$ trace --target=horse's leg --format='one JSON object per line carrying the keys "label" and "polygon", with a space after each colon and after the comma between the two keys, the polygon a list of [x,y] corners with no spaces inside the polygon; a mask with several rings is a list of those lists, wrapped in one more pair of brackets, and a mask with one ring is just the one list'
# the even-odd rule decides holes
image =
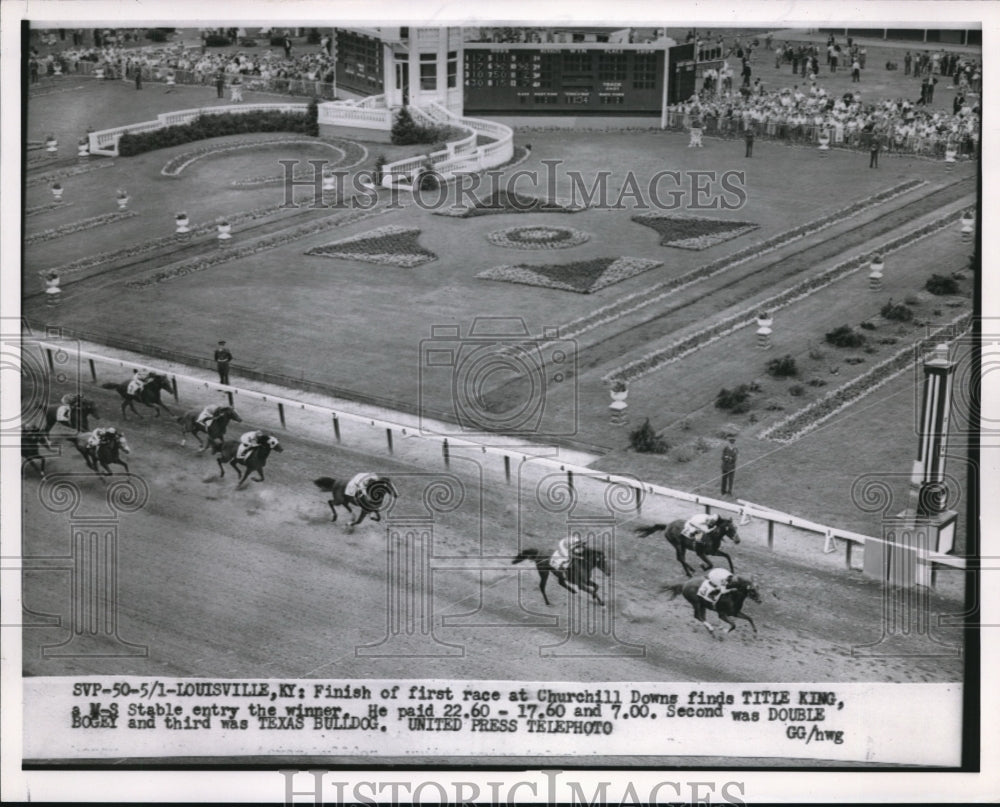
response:
{"label": "horse's leg", "polygon": [[549,574],[549,571],[545,569],[540,568],[538,569],[540,577],[539,587],[546,605],[551,605],[546,593],[546,585]]}
{"label": "horse's leg", "polygon": [[327,502],[330,508],[332,513],[332,517],[331,522],[337,522],[337,514],[334,503],[334,501],[332,498]]}
{"label": "horse's leg", "polygon": [[734,567],[730,555],[720,549],[713,553],[713,555],[718,557],[722,557],[726,559],[730,567],[730,571],[734,573]]}
{"label": "horse's leg", "polygon": [[558,583],[570,592],[576,594],[578,590],[575,583],[571,584],[561,572],[554,570],[552,572],[555,576]]}
{"label": "horse's leg", "polygon": [[[257,481],[262,482],[264,481],[263,466],[261,466],[256,469],[258,474]],[[250,472],[250,468],[248,467],[248,476]]]}
{"label": "horse's leg", "polygon": [[733,615],[734,618],[739,618],[744,619],[750,623],[755,634],[757,631],[754,621],[747,615],[741,611]]}
{"label": "horse's leg", "polygon": [[695,616],[696,620],[700,621],[707,629],[711,635],[715,635],[714,629],[707,619],[707,610],[701,602],[696,601],[694,604]]}
{"label": "horse's leg", "polygon": [[687,564],[685,559],[686,555],[686,549],[681,545],[677,545],[676,550],[676,555],[678,562],[680,562],[688,577],[692,577],[694,569],[688,564]]}
{"label": "horse's leg", "polygon": [[247,466],[238,481],[237,489],[241,489],[246,482],[252,471],[252,469],[248,466]]}
{"label": "horse's leg", "polygon": [[724,622],[730,626],[727,632],[731,632],[735,630],[736,626],[734,622],[730,619],[729,615],[721,612],[717,612],[720,620]]}
{"label": "horse's leg", "polygon": [[696,549],[695,551],[697,556],[701,559],[702,563],[702,569],[707,570],[713,567],[712,563],[706,556],[704,549]]}
{"label": "horse's leg", "polygon": [[373,511],[368,511],[373,521],[381,521],[381,516],[379,510],[371,510]]}
{"label": "horse's leg", "polygon": [[361,506],[358,516],[351,522],[351,527],[356,526],[362,522],[368,514],[368,510]]}
{"label": "horse's leg", "polygon": [[220,468],[220,478],[224,476],[224,462],[221,454],[216,458],[218,464]]}
{"label": "horse's leg", "polygon": [[586,589],[591,596],[599,605],[603,606],[605,604],[598,594],[599,587],[597,583],[591,580],[583,584]]}

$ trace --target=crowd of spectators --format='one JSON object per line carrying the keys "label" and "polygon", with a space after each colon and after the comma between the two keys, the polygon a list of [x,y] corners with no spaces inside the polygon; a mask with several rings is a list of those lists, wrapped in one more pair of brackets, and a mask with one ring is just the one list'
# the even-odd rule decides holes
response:
{"label": "crowd of spectators", "polygon": [[951,111],[931,108],[919,101],[896,99],[867,104],[856,91],[833,98],[813,80],[808,86],[798,85],[767,93],[760,84],[756,90],[741,87],[740,91],[705,89],[684,103],[668,108],[668,123],[673,128],[701,128],[706,134],[739,136],[749,130],[760,137],[815,143],[825,134],[833,145],[868,149],[874,140],[887,150],[942,157],[949,146],[961,154],[977,154],[981,111],[978,101],[961,92],[957,94]]}
{"label": "crowd of spectators", "polygon": [[182,44],[137,49],[109,43],[100,47],[73,47],[45,56],[33,56],[29,67],[33,82],[40,75],[83,72],[91,74],[99,69],[106,80],[122,79],[132,81],[140,70],[142,81],[216,85],[221,74],[227,84],[238,78],[243,89],[316,95],[326,98],[333,98],[334,74],[334,61],[327,43],[322,42],[297,55],[291,55],[289,47],[231,51],[214,51],[204,47],[185,48]]}

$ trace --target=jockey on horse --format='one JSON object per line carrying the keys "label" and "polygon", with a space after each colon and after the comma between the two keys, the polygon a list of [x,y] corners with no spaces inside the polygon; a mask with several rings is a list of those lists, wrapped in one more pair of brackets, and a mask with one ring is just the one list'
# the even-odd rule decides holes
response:
{"label": "jockey on horse", "polygon": [[255,430],[244,433],[241,437],[237,451],[236,459],[242,461],[246,460],[252,450],[262,445],[268,438],[267,433],[262,430]]}
{"label": "jockey on horse", "polygon": [[696,545],[700,546],[708,533],[715,529],[719,521],[719,516],[714,514],[699,513],[688,519],[682,530],[682,534],[686,537],[693,539]]}
{"label": "jockey on horse", "polygon": [[708,571],[704,583],[699,587],[698,595],[710,603],[715,605],[721,596],[726,593],[735,589],[729,588],[729,584],[733,581],[734,574],[728,570],[718,567],[714,567]]}
{"label": "jockey on horse", "polygon": [[145,369],[139,370],[137,369],[133,371],[133,376],[128,385],[126,391],[127,394],[134,397],[138,397],[145,385],[151,381],[156,374],[152,371]]}
{"label": "jockey on horse", "polygon": [[83,396],[78,393],[66,393],[61,397],[56,413],[56,423],[70,427],[72,427],[70,413],[73,407],[77,407],[82,404]]}
{"label": "jockey on horse", "polygon": [[344,495],[348,497],[354,497],[357,501],[360,497],[367,498],[368,487],[374,482],[378,481],[379,477],[376,473],[363,472],[357,474],[351,478],[344,488]]}
{"label": "jockey on horse", "polygon": [[210,424],[215,420],[222,411],[228,408],[226,404],[210,404],[203,409],[196,419],[196,423],[200,425],[208,432]]}
{"label": "jockey on horse", "polygon": [[586,539],[578,535],[562,537],[557,548],[551,557],[550,564],[554,570],[565,571],[573,558],[582,556],[587,546]]}

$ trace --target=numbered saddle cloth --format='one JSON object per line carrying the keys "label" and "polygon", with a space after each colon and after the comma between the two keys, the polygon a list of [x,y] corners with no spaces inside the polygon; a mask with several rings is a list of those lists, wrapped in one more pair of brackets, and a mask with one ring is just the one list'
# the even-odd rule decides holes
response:
{"label": "numbered saddle cloth", "polygon": [[126,390],[127,394],[132,395],[137,395],[143,387],[143,383],[134,377],[130,381]]}
{"label": "numbered saddle cloth", "polygon": [[236,459],[239,460],[246,460],[252,450],[257,447],[256,443],[240,443],[237,450]]}
{"label": "numbered saddle cloth", "polygon": [[712,583],[706,578],[699,587],[697,595],[709,602],[714,604],[716,597],[715,598],[716,590]]}
{"label": "numbered saddle cloth", "polygon": [[364,495],[367,491],[368,485],[377,478],[375,474],[369,473],[360,473],[352,477],[345,487],[345,495],[351,497],[357,497],[359,494]]}
{"label": "numbered saddle cloth", "polygon": [[71,407],[65,403],[58,406],[56,413],[56,421],[65,424],[69,424],[70,420],[70,413]]}

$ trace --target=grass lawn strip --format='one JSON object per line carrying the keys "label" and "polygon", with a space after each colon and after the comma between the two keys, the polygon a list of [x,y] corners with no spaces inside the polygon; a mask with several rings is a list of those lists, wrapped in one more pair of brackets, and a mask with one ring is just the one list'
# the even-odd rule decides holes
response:
{"label": "grass lawn strip", "polygon": [[437,259],[437,255],[419,244],[418,239],[420,232],[419,228],[396,225],[387,225],[382,227],[308,250],[305,254],[333,258],[362,261],[376,264],[406,267],[414,267]]}
{"label": "grass lawn strip", "polygon": [[612,322],[643,307],[653,304],[693,284],[730,270],[750,260],[841,222],[925,184],[926,180],[910,180],[867,199],[861,200],[820,218],[783,232],[672,279],[622,297],[566,324],[559,329],[562,338],[573,338],[593,329]]}
{"label": "grass lawn strip", "polygon": [[660,245],[692,250],[702,250],[742,235],[759,227],[757,223],[672,215],[664,213],[650,213],[632,216],[632,221],[649,227],[657,231],[661,236]]}
{"label": "grass lawn strip", "polygon": [[118,221],[134,217],[139,214],[133,211],[117,211],[88,218],[57,227],[34,233],[25,237],[24,244],[26,245],[38,242],[44,242],[63,237],[79,232],[103,226]]}
{"label": "grass lawn strip", "polygon": [[[846,383],[809,405],[767,428],[757,436],[761,439],[767,439],[781,443],[793,442],[813,430],[848,406],[871,393],[913,367],[913,344],[904,347],[887,359],[874,366],[864,374]],[[918,344],[937,344],[943,340],[952,341],[968,329],[971,322],[972,313],[965,313],[920,340]]]}
{"label": "grass lawn strip", "polygon": [[[311,139],[300,136],[292,138],[283,138],[237,143],[225,146],[208,146],[186,151],[168,161],[161,170],[161,175],[174,177],[178,176],[191,164],[206,157],[217,156],[235,151],[264,147],[305,145],[331,148],[343,154],[342,160],[347,158],[346,150],[343,146],[317,139]],[[366,149],[358,144],[353,144],[364,150],[362,161],[367,155]],[[351,141],[341,141],[346,144]]]}
{"label": "grass lawn strip", "polygon": [[[37,272],[39,276],[44,278],[50,271],[55,271],[62,276],[86,270],[101,264],[115,262],[149,252],[157,251],[176,244],[178,237],[174,234],[118,249],[86,256],[63,265]],[[284,204],[238,212],[224,218],[232,225],[242,224],[272,215],[288,208]],[[197,237],[216,232],[216,222],[211,222],[191,228],[191,235]]]}
{"label": "grass lawn strip", "polygon": [[343,227],[390,211],[389,207],[379,207],[371,209],[351,211],[340,217],[331,216],[316,222],[268,236],[254,243],[235,249],[230,248],[212,255],[186,261],[142,279],[125,283],[125,287],[132,290],[143,290],[162,282],[166,282],[192,273],[201,271],[226,262],[247,257],[335,227]]}
{"label": "grass lawn strip", "polygon": [[29,176],[24,183],[26,187],[30,187],[42,184],[48,184],[55,180],[76,176],[98,170],[114,167],[115,162],[110,160],[86,164]]}
{"label": "grass lawn strip", "polygon": [[61,209],[69,206],[73,204],[72,202],[65,202],[59,201],[57,202],[52,202],[47,204],[25,209],[24,213],[25,217],[36,215],[56,209]]}
{"label": "grass lawn strip", "polygon": [[755,303],[752,307],[724,319],[666,347],[649,353],[610,372],[603,377],[604,382],[636,380],[669,363],[686,356],[706,345],[735,331],[755,323],[757,314],[761,309],[773,312],[814,293],[819,290],[867,265],[871,254],[877,253],[886,255],[908,246],[920,239],[951,225],[961,217],[963,211],[956,211],[897,237],[868,253],[845,261],[818,275],[800,282],[780,293]]}

